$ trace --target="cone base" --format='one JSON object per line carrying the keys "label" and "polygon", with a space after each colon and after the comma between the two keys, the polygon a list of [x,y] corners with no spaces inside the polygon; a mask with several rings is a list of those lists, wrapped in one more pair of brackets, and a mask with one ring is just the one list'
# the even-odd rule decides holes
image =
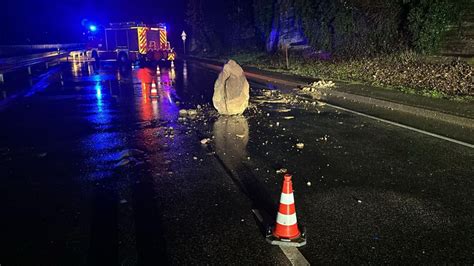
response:
{"label": "cone base", "polygon": [[290,237],[281,237],[275,232],[273,232],[273,236],[280,239],[284,239],[291,240],[299,238],[301,235],[301,234],[299,231],[297,234]]}
{"label": "cone base", "polygon": [[266,241],[271,244],[274,245],[292,247],[301,247],[305,245],[306,245],[305,227],[304,229],[301,232],[298,237],[291,239],[287,239],[278,237],[274,235],[273,234],[271,229],[268,230],[268,233],[266,237]]}

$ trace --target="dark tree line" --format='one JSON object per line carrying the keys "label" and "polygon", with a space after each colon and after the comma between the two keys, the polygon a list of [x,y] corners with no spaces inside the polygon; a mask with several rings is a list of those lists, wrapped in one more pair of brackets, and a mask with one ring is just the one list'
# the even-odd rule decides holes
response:
{"label": "dark tree line", "polygon": [[191,49],[195,50],[218,53],[230,53],[245,49],[255,49],[258,38],[255,37],[255,23],[253,17],[253,13],[252,0],[232,0],[228,1],[212,0],[189,0],[187,6],[187,19],[186,21],[190,28],[192,37],[191,42]]}
{"label": "dark tree line", "polygon": [[464,12],[469,12],[468,5],[469,0],[232,0],[228,1],[210,0],[188,0],[187,22],[190,27],[193,40],[192,48],[197,51],[203,51],[217,53],[233,53],[242,50],[263,51],[269,39],[275,24],[279,17],[290,9],[294,11],[308,42],[314,49],[326,51],[336,54],[352,56],[377,54],[409,49],[424,53],[436,52],[444,33],[449,25],[455,25]]}

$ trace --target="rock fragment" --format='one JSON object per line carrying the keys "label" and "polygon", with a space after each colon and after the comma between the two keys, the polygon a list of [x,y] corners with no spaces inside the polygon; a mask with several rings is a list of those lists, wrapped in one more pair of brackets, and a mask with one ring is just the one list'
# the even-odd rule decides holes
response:
{"label": "rock fragment", "polygon": [[210,138],[205,138],[203,139],[199,142],[203,145],[207,145],[211,140]]}
{"label": "rock fragment", "polygon": [[288,170],[286,168],[283,168],[276,170],[276,173],[279,174],[283,174],[287,173]]}

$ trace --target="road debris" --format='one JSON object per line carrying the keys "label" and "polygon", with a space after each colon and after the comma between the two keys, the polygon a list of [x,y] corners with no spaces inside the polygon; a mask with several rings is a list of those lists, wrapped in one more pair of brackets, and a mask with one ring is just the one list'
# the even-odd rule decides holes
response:
{"label": "road debris", "polygon": [[39,158],[43,158],[47,156],[47,153],[45,152],[43,153],[41,153],[37,155]]}
{"label": "road debris", "polygon": [[197,116],[198,113],[196,109],[180,109],[179,112],[179,114],[181,118],[184,117],[193,117]]}
{"label": "road debris", "polygon": [[286,113],[291,111],[291,109],[277,109],[274,111],[281,113]]}
{"label": "road debris", "polygon": [[321,81],[314,82],[308,86],[302,88],[301,90],[307,92],[317,92],[318,89],[324,89],[331,88],[335,87],[335,83],[333,81],[329,81],[319,80]]}
{"label": "road debris", "polygon": [[317,139],[317,141],[321,141],[319,140],[324,141],[328,141],[329,136],[328,135],[324,135],[324,136]]}
{"label": "road debris", "polygon": [[304,147],[304,143],[297,143],[296,146],[297,149],[303,149]]}
{"label": "road debris", "polygon": [[211,140],[210,138],[205,138],[203,139],[199,142],[203,145],[207,145]]}
{"label": "road debris", "polygon": [[140,150],[136,149],[126,149],[119,153],[119,159],[117,160],[121,160],[132,157],[143,156],[144,154],[144,152]]}
{"label": "road debris", "polygon": [[116,159],[117,163],[114,166],[114,168],[122,167],[130,165],[135,165],[135,166],[139,165],[144,164],[144,160],[145,152],[137,149],[125,149],[118,154],[118,158]]}
{"label": "road debris", "polygon": [[279,174],[283,174],[287,173],[288,170],[286,168],[283,168],[276,170],[276,173]]}
{"label": "road debris", "polygon": [[188,116],[196,116],[197,114],[197,110],[193,109],[188,109],[187,112]]}
{"label": "road debris", "polygon": [[131,162],[131,160],[127,159],[123,159],[121,160],[113,166],[116,168],[126,166],[130,164]]}

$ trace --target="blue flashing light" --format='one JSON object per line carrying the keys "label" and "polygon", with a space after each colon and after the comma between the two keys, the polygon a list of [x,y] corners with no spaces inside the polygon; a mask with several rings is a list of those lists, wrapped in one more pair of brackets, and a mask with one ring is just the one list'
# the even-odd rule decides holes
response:
{"label": "blue flashing light", "polygon": [[97,31],[97,27],[94,25],[90,25],[89,28],[90,31],[93,32]]}

